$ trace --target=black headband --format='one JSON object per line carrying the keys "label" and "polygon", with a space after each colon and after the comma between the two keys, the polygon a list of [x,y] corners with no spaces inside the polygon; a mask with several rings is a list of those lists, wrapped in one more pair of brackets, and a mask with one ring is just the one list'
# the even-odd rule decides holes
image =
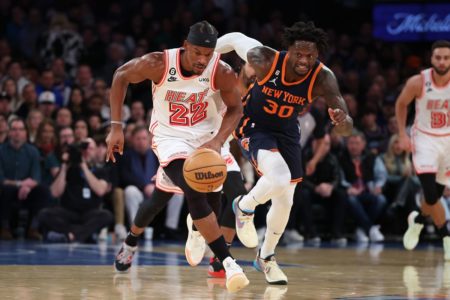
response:
{"label": "black headband", "polygon": [[194,45],[209,48],[215,48],[217,41],[217,34],[210,34],[206,33],[194,32],[191,30],[188,35],[186,40],[190,43]]}

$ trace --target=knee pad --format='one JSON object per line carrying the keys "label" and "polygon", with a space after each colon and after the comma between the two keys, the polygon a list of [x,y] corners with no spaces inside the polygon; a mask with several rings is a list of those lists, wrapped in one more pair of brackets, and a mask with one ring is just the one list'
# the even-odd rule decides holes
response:
{"label": "knee pad", "polygon": [[178,159],[171,162],[168,166],[164,168],[164,171],[174,184],[181,188],[184,193],[192,219],[195,220],[203,218],[209,215],[212,211],[212,210],[207,200],[206,194],[198,192],[189,187],[184,178],[182,169],[183,169],[184,160]]}
{"label": "knee pad", "polygon": [[[434,173],[426,173],[422,174],[419,174],[418,176],[421,183],[425,199],[425,202],[430,205],[432,205],[436,204],[439,199],[442,195],[442,191],[443,191],[436,182],[436,174]],[[440,194],[439,190],[441,190]]]}

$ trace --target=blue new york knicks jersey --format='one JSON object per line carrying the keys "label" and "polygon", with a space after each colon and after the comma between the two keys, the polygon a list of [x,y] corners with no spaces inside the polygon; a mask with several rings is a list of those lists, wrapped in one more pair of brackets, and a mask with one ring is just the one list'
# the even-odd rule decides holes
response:
{"label": "blue new york knicks jersey", "polygon": [[312,69],[300,80],[296,82],[285,82],[285,77],[287,58],[287,51],[279,51],[275,56],[271,69],[267,75],[263,80],[255,82],[249,93],[245,99],[244,108],[244,115],[235,133],[238,138],[245,136],[245,131],[254,129],[272,132],[277,135],[281,134],[286,136],[293,140],[299,140],[300,136],[298,128],[297,118],[298,114],[307,109],[312,100],[312,88],[317,75],[322,67],[322,63],[317,60]]}

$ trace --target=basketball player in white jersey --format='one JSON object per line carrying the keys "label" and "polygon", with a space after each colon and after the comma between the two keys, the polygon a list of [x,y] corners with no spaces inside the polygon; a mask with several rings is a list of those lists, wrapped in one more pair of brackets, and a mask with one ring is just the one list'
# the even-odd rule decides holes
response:
{"label": "basketball player in white jersey", "polygon": [[[425,217],[430,216],[443,239],[445,259],[450,261],[450,250],[449,215],[442,197],[445,185],[450,185],[450,161],[449,157],[450,149],[450,41],[437,41],[432,45],[431,68],[424,70],[420,74],[410,77],[396,102],[396,113],[399,130],[400,142],[404,149],[412,151],[414,166],[422,185],[424,196],[421,207],[421,214],[413,210],[408,217],[408,229],[403,238],[403,242],[406,249],[411,250],[415,248],[418,242],[420,233],[423,227]],[[416,114],[414,124],[411,130],[411,138],[407,135],[405,127],[407,114],[407,106],[415,99]]]}
{"label": "basketball player in white jersey", "polygon": [[[218,152],[228,137],[235,128],[242,114],[242,106],[237,85],[237,77],[232,69],[219,59],[219,55],[214,50],[217,40],[217,30],[205,20],[192,25],[182,48],[170,49],[163,52],[153,52],[127,62],[115,72],[111,89],[111,131],[107,138],[108,151],[106,159],[115,161],[114,152],[122,153],[124,140],[121,119],[121,109],[128,84],[140,82],[147,79],[152,81],[153,105],[154,106],[150,130],[153,135],[153,148],[158,157],[160,164],[171,181],[183,190],[194,225],[205,239],[211,249],[223,264],[227,278],[226,285],[229,291],[234,292],[248,285],[249,281],[231,255],[218,225],[217,218],[220,208],[220,192],[210,193],[198,193],[188,186],[182,174],[182,167],[185,160],[194,150],[200,147],[210,148]],[[122,248],[123,258],[120,262],[115,264],[117,269],[125,268],[135,249],[127,245],[136,244],[138,236],[130,232]],[[228,110],[222,118],[214,100],[211,96],[218,90]],[[188,241],[186,252],[188,260],[190,251],[195,251],[195,244],[190,250]]]}

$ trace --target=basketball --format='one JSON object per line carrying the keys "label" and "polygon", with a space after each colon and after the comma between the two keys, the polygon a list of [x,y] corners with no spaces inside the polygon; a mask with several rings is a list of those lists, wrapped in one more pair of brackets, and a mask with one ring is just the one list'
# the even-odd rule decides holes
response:
{"label": "basketball", "polygon": [[194,151],[185,161],[183,167],[183,175],[188,185],[196,191],[205,193],[212,192],[222,185],[226,179],[227,171],[226,163],[219,153],[213,150],[205,148],[201,148]]}

